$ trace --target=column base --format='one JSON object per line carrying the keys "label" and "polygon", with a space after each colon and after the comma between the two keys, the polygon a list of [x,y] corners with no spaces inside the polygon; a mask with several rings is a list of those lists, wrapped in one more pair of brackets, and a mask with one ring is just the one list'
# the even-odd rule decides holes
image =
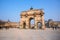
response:
{"label": "column base", "polygon": [[26,29],[29,29],[29,26],[26,26]]}
{"label": "column base", "polygon": [[22,25],[21,27],[20,25],[20,29],[23,29]]}
{"label": "column base", "polygon": [[45,30],[45,26],[42,26],[42,29]]}
{"label": "column base", "polygon": [[36,25],[34,28],[34,29],[38,29]]}

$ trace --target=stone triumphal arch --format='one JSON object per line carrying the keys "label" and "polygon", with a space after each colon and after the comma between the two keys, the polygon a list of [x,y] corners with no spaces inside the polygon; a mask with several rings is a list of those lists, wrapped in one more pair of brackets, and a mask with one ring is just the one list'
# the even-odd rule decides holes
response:
{"label": "stone triumphal arch", "polygon": [[39,22],[41,24],[41,28],[44,29],[45,29],[44,17],[44,13],[42,9],[36,9],[30,8],[30,10],[26,11],[22,11],[21,14],[20,27],[21,28],[27,28],[25,29],[31,28],[30,22],[33,18],[34,20],[34,28],[37,29],[39,28],[38,25]]}

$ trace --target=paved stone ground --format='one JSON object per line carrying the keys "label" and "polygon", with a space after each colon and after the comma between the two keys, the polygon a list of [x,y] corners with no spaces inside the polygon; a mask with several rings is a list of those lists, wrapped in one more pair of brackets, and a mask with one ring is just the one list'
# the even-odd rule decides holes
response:
{"label": "paved stone ground", "polygon": [[37,30],[31,29],[21,29],[13,28],[11,29],[6,29],[8,30],[4,29],[0,29],[0,40],[60,40],[60,29],[55,30],[49,29],[44,30],[38,29]]}

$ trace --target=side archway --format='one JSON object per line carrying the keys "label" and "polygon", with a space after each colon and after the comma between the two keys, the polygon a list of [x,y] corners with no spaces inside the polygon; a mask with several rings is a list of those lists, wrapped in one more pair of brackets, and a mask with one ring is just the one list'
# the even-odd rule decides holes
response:
{"label": "side archway", "polygon": [[41,22],[37,22],[38,29],[42,29],[42,23]]}
{"label": "side archway", "polygon": [[23,28],[26,28],[26,24],[27,23],[23,22]]}

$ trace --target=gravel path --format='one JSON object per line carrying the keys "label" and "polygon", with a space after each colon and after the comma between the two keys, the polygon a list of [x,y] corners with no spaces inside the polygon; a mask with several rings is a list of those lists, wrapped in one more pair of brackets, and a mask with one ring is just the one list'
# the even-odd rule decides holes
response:
{"label": "gravel path", "polygon": [[28,29],[21,29],[13,28],[11,29],[6,29],[8,30],[4,29],[0,29],[0,40],[59,40],[60,38],[60,29],[58,30],[54,30],[50,29],[42,30],[38,29],[40,30]]}

